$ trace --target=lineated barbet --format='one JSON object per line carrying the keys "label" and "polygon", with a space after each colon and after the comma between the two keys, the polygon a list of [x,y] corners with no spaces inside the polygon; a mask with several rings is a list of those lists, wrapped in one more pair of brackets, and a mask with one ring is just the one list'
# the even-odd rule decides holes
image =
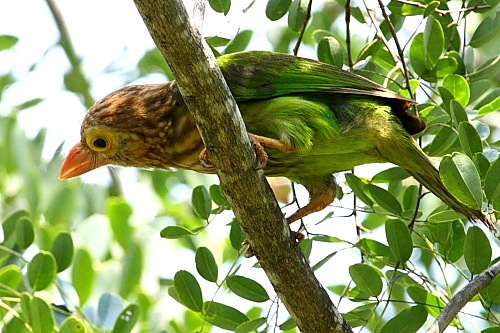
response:
{"label": "lineated barbet", "polygon": [[[218,64],[238,105],[250,136],[255,145],[266,176],[283,176],[303,185],[310,194],[310,202],[287,218],[290,223],[324,208],[334,200],[336,193],[334,173],[350,170],[359,165],[378,162],[390,162],[403,168],[445,203],[471,220],[479,220],[493,230],[494,226],[481,211],[463,204],[452,195],[441,182],[438,171],[411,136],[425,129],[425,122],[408,112],[414,101],[401,96],[363,77],[320,62],[278,53],[253,51],[225,55],[218,58]],[[145,168],[178,168],[213,174],[202,139],[175,82],[163,84],[129,86],[107,95],[90,109],[81,126],[81,141],[72,148],[61,169],[60,179],[72,178],[107,164]]]}

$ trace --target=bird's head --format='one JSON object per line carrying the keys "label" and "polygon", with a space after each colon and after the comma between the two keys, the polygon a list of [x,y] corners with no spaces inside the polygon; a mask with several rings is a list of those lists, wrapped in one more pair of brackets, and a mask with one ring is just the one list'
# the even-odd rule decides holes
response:
{"label": "bird's head", "polygon": [[182,101],[172,89],[173,83],[168,84],[132,86],[126,87],[108,95],[94,105],[86,115],[81,128],[81,140],[70,151],[61,169],[59,179],[67,179],[78,176],[104,165],[110,164],[124,166],[132,166],[142,168],[165,168],[177,166],[169,163],[171,159],[175,159],[176,153],[180,148],[178,137],[183,134],[179,127],[193,127]]}

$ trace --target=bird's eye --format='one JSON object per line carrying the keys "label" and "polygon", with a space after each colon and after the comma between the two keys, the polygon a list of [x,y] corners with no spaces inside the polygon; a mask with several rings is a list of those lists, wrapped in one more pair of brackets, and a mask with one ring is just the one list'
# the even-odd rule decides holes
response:
{"label": "bird's eye", "polygon": [[111,138],[108,135],[100,133],[95,133],[91,132],[86,134],[86,142],[89,148],[97,152],[104,152],[110,149],[112,144]]}
{"label": "bird's eye", "polygon": [[101,138],[98,138],[93,141],[93,143],[94,147],[102,149],[105,149],[107,147],[107,143],[105,139]]}

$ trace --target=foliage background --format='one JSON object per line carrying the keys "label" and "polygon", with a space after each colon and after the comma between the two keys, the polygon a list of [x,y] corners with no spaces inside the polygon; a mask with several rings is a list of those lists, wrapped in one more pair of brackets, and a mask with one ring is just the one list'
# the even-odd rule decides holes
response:
{"label": "foliage background", "polygon": [[[109,8],[100,4],[34,1],[30,9],[2,4],[2,22],[8,22],[7,15],[15,17],[32,32],[28,35],[0,23],[0,210],[3,234],[0,252],[0,312],[5,332],[91,331],[164,331],[168,332],[219,331],[220,327],[241,332],[269,330],[296,331],[254,259],[241,259],[243,236],[214,178],[181,171],[99,170],[81,180],[58,182],[57,175],[65,152],[79,137],[79,120],[90,105],[110,91],[130,83],[161,82],[171,78],[169,70],[149,38],[131,3],[114,2]],[[352,1],[350,11],[351,40],[346,40],[345,1],[315,1],[306,30],[301,31],[307,17],[308,1],[270,1],[266,3],[212,1],[203,33],[217,52],[224,53],[254,49],[269,49],[291,54],[301,36],[299,54],[347,68],[407,95],[405,76],[397,57],[396,39],[405,56],[411,87],[419,103],[419,113],[430,124],[421,139],[425,152],[438,158],[456,151],[463,154],[446,157],[454,166],[460,158],[479,180],[494,221],[500,205],[499,120],[499,26],[498,1],[397,1],[383,2],[397,33],[395,39],[376,1]],[[406,226],[412,221],[420,188],[397,169],[385,165],[375,168],[371,166],[339,177],[343,196],[332,207],[305,220],[308,238],[301,244],[317,274],[351,324],[364,332],[395,332],[410,318],[414,326],[404,328],[408,332],[426,328],[443,305],[476,274],[495,263],[499,255],[498,240],[481,228],[462,222],[430,195],[421,197],[418,217],[411,234]],[[493,331],[499,322],[500,282],[499,278],[467,305],[453,325],[468,332]],[[51,41],[37,35],[30,23],[36,23],[54,37]],[[290,188],[277,183],[277,197],[287,202]],[[126,41],[132,34],[136,43],[126,49],[114,39]],[[81,20],[72,19],[92,8],[92,17]],[[297,187],[299,201],[304,203],[303,191]],[[77,41],[90,39],[90,48]]]}

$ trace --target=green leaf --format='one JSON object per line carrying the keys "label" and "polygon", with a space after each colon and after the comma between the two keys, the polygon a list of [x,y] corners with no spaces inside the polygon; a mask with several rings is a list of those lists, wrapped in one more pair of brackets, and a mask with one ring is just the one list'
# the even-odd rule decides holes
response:
{"label": "green leaf", "polygon": [[466,107],[469,101],[470,97],[470,89],[467,80],[463,76],[456,74],[450,74],[445,76],[443,80],[442,85],[451,92],[457,101],[464,107]]}
{"label": "green leaf", "polygon": [[388,246],[373,239],[363,238],[358,242],[358,246],[362,252],[364,254],[372,259],[378,258],[382,259],[385,264],[389,265],[394,266],[398,263],[392,252]]}
{"label": "green leaf", "polygon": [[438,132],[431,143],[426,150],[427,150],[428,155],[434,156],[443,154],[454,144],[457,139],[457,134],[449,127],[442,127]]}
{"label": "green leaf", "polygon": [[230,230],[230,234],[229,236],[231,245],[233,249],[238,250],[242,247],[243,242],[245,239],[245,234],[242,229],[240,223],[238,219],[234,218],[231,223]]}
{"label": "green leaf", "polygon": [[493,112],[498,112],[496,111],[500,110],[500,96],[497,96],[494,100],[482,106],[479,110],[477,117],[481,117]]}
{"label": "green leaf", "polygon": [[174,277],[174,285],[180,299],[183,305],[192,310],[196,312],[202,312],[203,303],[202,292],[199,283],[193,275],[187,271],[181,270],[176,273]]}
{"label": "green leaf", "polygon": [[73,259],[74,251],[73,242],[70,234],[66,232],[61,232],[63,233],[58,234],[52,245],[50,252],[53,254],[56,261],[57,267],[57,271],[58,273],[63,271],[70,266]]}
{"label": "green leaf", "polygon": [[437,7],[439,6],[440,2],[438,1],[432,1],[426,5],[428,6],[426,7],[423,15],[426,17],[432,14]]}
{"label": "green leaf", "polygon": [[237,295],[248,300],[256,302],[264,302],[270,299],[266,290],[257,282],[251,279],[241,276],[234,275],[227,278],[226,283],[229,289]]}
{"label": "green leaf", "polygon": [[453,153],[455,154],[445,156],[441,162],[439,171],[441,179],[448,190],[461,202],[475,209],[480,209],[482,204],[482,194],[480,177],[472,160],[465,155],[458,153]]}
{"label": "green leaf", "polygon": [[34,228],[31,219],[25,216],[19,219],[16,226],[16,233],[17,243],[22,249],[26,249],[33,243],[35,235]]}
{"label": "green leaf", "polygon": [[59,332],[60,333],[86,333],[87,331],[84,322],[80,319],[72,316],[67,318],[62,322]]}
{"label": "green leaf", "polygon": [[237,326],[235,330],[235,333],[249,333],[258,331],[258,328],[265,324],[268,320],[264,317],[260,317],[243,323]]}
{"label": "green leaf", "polygon": [[1,51],[12,48],[12,47],[16,45],[19,39],[17,37],[9,35],[0,35],[0,51]]}
{"label": "green leaf", "polygon": [[349,267],[349,273],[352,279],[360,290],[368,295],[376,297],[381,293],[383,285],[381,277],[378,271],[372,266],[365,264],[359,263],[353,265]]}
{"label": "green leaf", "polygon": [[238,33],[228,44],[224,50],[224,53],[227,54],[231,53],[238,52],[245,50],[249,43],[253,35],[253,31],[251,30],[243,30]]}
{"label": "green leaf", "polygon": [[209,3],[212,9],[217,12],[222,13],[224,13],[224,15],[227,15],[230,9],[231,5],[231,0],[209,0]]}
{"label": "green leaf", "polygon": [[333,65],[337,67],[342,68],[344,61],[344,51],[342,46],[338,40],[333,36],[324,36],[318,44],[318,48],[317,50],[318,56],[318,60]]}
{"label": "green leaf", "polygon": [[369,193],[371,197],[379,206],[383,208],[389,212],[398,216],[401,216],[402,212],[402,208],[401,205],[394,195],[388,191],[382,188],[372,184],[365,184],[365,188]]}
{"label": "green leaf", "polygon": [[80,306],[84,305],[88,299],[93,289],[94,284],[96,275],[93,265],[92,258],[90,254],[87,250],[83,249],[77,249],[72,267],[71,275],[73,284],[79,297],[80,302]]}
{"label": "green leaf", "polygon": [[288,318],[288,319],[279,325],[279,329],[283,331],[287,331],[295,328],[296,326],[296,322],[292,319],[294,318]]}
{"label": "green leaf", "polygon": [[359,178],[353,174],[351,173],[349,173],[345,174],[347,184],[352,190],[357,197],[369,206],[373,206],[373,202],[368,195],[366,195],[364,188],[365,183]]}
{"label": "green leaf", "polygon": [[464,121],[459,124],[458,130],[459,140],[463,150],[471,159],[475,153],[482,152],[483,149],[480,136],[474,126],[468,122]]}
{"label": "green leaf", "polygon": [[135,304],[131,304],[121,312],[113,328],[113,333],[127,333],[131,332],[140,317],[140,310],[139,306]]}
{"label": "green leaf", "polygon": [[468,117],[466,112],[463,106],[457,101],[453,99],[451,100],[450,101],[450,112],[453,122],[455,128],[459,127],[460,123],[464,122],[468,122]]}
{"label": "green leaf", "polygon": [[492,249],[489,241],[482,229],[476,226],[471,226],[468,231],[465,239],[464,250],[464,255],[466,264],[468,268],[472,274],[478,274],[484,270],[489,266],[491,259],[492,253]]}
{"label": "green leaf", "polygon": [[52,253],[43,250],[36,254],[28,265],[28,279],[33,290],[36,291],[44,290],[46,288],[52,283],[55,277],[56,273],[56,261]]}
{"label": "green leaf", "polygon": [[6,323],[3,329],[2,333],[33,333],[31,329],[30,331],[26,326],[25,322],[18,317],[13,317],[10,321]]}
{"label": "green leaf", "polygon": [[226,207],[230,207],[230,205],[223,191],[221,186],[216,184],[210,185],[209,192],[212,199],[217,205]]}
{"label": "green leaf", "polygon": [[456,220],[452,222],[452,233],[450,241],[451,244],[446,244],[445,251],[444,251],[446,258],[449,262],[456,262],[462,258],[463,258],[464,252],[463,254],[465,239],[466,235],[464,226],[461,221]]}
{"label": "green leaf", "polygon": [[461,219],[464,218],[464,215],[453,210],[446,210],[431,214],[427,219],[428,222],[433,223],[443,223]]}
{"label": "green leaf", "polygon": [[133,229],[130,225],[129,220],[133,213],[132,207],[124,197],[110,197],[107,201],[106,210],[106,214],[109,218],[112,231],[115,238],[120,245],[124,250],[128,250],[130,245],[133,241],[132,236],[134,234]]}
{"label": "green leaf", "polygon": [[206,314],[206,320],[215,326],[228,330],[234,331],[239,325],[245,323],[250,319],[244,314],[235,308],[220,303],[214,302],[205,302],[203,306],[204,313]]}
{"label": "green leaf", "polygon": [[366,23],[365,17],[364,16],[360,8],[358,7],[351,7],[350,10],[351,16],[355,18],[358,22],[362,23]]}
{"label": "green leaf", "polygon": [[409,177],[411,177],[410,176],[407,171],[400,167],[392,167],[390,168],[382,171],[378,173],[372,178],[371,183],[385,183],[393,181],[398,181],[403,180]]}
{"label": "green leaf", "polygon": [[161,230],[160,235],[162,238],[171,239],[176,239],[181,238],[186,236],[190,236],[195,234],[194,232],[184,227],[180,226],[168,226]]}
{"label": "green leaf", "polygon": [[376,303],[368,303],[357,307],[346,313],[343,316],[348,322],[352,327],[356,327],[361,326],[366,324],[370,318],[373,318],[374,312],[376,307]]}
{"label": "green leaf", "polygon": [[0,284],[2,287],[0,290],[0,298],[5,296],[10,297],[16,297],[18,296],[16,292],[20,286],[23,280],[23,276],[19,267],[15,265],[11,264],[0,268]]}
{"label": "green leaf", "polygon": [[29,303],[29,318],[32,330],[33,333],[54,333],[55,322],[54,318],[53,313],[50,307],[45,301],[38,297],[34,296]]}
{"label": "green leaf", "polygon": [[218,276],[218,268],[215,259],[213,255],[209,249],[205,247],[201,247],[197,249],[195,257],[196,267],[199,274],[207,281],[216,283]]}
{"label": "green leaf", "polygon": [[497,275],[491,282],[488,286],[487,292],[488,298],[491,302],[499,304],[500,302],[500,275]]}
{"label": "green leaf", "polygon": [[413,249],[413,244],[411,236],[409,230],[407,226],[402,220],[396,219],[388,219],[385,224],[386,237],[391,251],[399,262],[403,263],[410,259]]}
{"label": "green leaf", "polygon": [[308,0],[294,0],[290,6],[289,10],[288,19],[288,27],[293,31],[297,32],[301,31],[303,24],[304,26],[307,10],[308,4]]}
{"label": "green leaf", "polygon": [[440,23],[432,16],[428,16],[424,32],[423,41],[424,52],[425,58],[425,62],[427,69],[432,69],[436,64],[444,49],[444,33]]}
{"label": "green leaf", "polygon": [[500,196],[500,158],[497,158],[491,165],[487,172],[485,177],[484,190],[487,198],[491,201]]}
{"label": "green leaf", "polygon": [[119,288],[119,292],[123,297],[127,297],[131,293],[139,287],[140,283],[141,276],[143,271],[143,255],[142,250],[139,244],[135,243],[131,243],[131,245],[126,254],[122,260],[122,272],[120,284]]}
{"label": "green leaf", "polygon": [[[488,159],[485,155],[485,154],[481,152],[479,153],[475,153],[472,158],[475,165],[479,173],[482,180],[484,180],[486,176],[487,172],[490,168],[490,163]],[[486,192],[486,187],[485,189],[485,194]]]}
{"label": "green leaf", "polygon": [[288,11],[289,8],[292,1],[293,0],[269,0],[266,6],[266,11],[265,9],[266,17],[272,21],[274,21],[278,20],[284,16]]}
{"label": "green leaf", "polygon": [[427,318],[428,313],[425,307],[421,305],[417,305],[406,309],[400,312],[392,318],[381,328],[380,333],[413,333],[418,331],[420,327],[424,324]]}
{"label": "green leaf", "polygon": [[498,40],[500,28],[500,12],[497,12],[495,18],[487,17],[484,19],[482,21],[476,29],[470,41],[469,45],[475,48],[479,47],[489,42],[494,40]]}
{"label": "green leaf", "polygon": [[192,202],[195,213],[201,218],[207,220],[211,214],[212,206],[212,200],[208,190],[205,186],[199,185],[193,189],[192,196]]}
{"label": "green leaf", "polygon": [[418,33],[413,39],[410,46],[409,56],[411,65],[416,73],[420,76],[425,76],[427,72],[426,62],[424,50],[424,33]]}

